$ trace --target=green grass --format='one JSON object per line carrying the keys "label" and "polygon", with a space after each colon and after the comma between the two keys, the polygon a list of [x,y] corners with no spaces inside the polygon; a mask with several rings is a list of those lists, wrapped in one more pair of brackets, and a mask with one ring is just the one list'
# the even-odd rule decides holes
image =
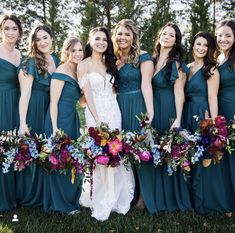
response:
{"label": "green grass", "polygon": [[[44,213],[41,208],[19,208],[14,211],[5,213],[0,216],[0,233],[42,233],[46,232],[51,233],[107,233],[129,233],[133,232],[144,233],[150,233],[154,232],[159,233],[235,233],[235,217],[230,218],[223,215],[211,215],[203,216],[197,215],[191,212],[187,213],[160,213],[156,215],[151,215],[145,210],[132,209],[124,216],[116,213],[112,213],[108,221],[102,222],[98,222],[90,216],[90,210],[83,207],[80,214],[71,216],[65,214],[55,213]],[[19,219],[19,223],[15,224],[12,223],[13,214],[17,214]]]}

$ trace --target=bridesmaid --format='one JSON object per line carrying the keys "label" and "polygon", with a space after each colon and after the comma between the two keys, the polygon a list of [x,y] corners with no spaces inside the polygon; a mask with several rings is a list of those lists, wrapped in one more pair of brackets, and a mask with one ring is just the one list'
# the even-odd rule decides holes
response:
{"label": "bridesmaid", "polygon": [[[19,134],[31,134],[35,133],[39,134],[44,133],[45,117],[46,112],[49,105],[49,93],[51,74],[55,71],[57,64],[56,58],[51,54],[53,37],[51,30],[47,25],[37,25],[31,32],[29,39],[29,49],[27,58],[22,64],[19,73],[20,90],[21,94],[19,104],[19,109],[20,121]],[[43,189],[43,173],[42,169],[34,164],[33,164],[24,171],[17,174],[16,181],[16,190],[17,200],[20,205],[27,206],[37,206],[42,205],[43,195],[42,197]],[[31,132],[29,131],[29,127],[31,128]]]}
{"label": "bridesmaid", "polygon": [[[45,127],[45,131],[48,137],[53,133],[55,135],[59,128],[63,130],[70,138],[77,139],[80,134],[80,123],[78,113],[76,109],[76,104],[81,96],[81,91],[77,82],[77,72],[76,74],[77,65],[83,58],[83,49],[79,39],[76,37],[69,37],[64,42],[61,55],[61,60],[62,64],[56,69],[55,73],[53,73],[50,88],[50,106],[46,114]],[[74,214],[79,212],[79,200],[81,192],[81,185],[82,177],[77,177],[75,184],[72,184],[70,175],[68,176],[54,172],[44,175],[44,195],[43,206],[45,211],[59,211]]]}
{"label": "bridesmaid", "polygon": [[[216,40],[217,44],[220,54],[218,58],[219,64],[220,81],[220,85],[218,97],[218,102],[219,114],[225,116],[227,120],[234,119],[235,111],[235,20],[224,20],[219,23],[216,28]],[[222,174],[221,181],[223,181],[224,187],[223,189],[220,185],[216,185],[213,193],[217,198],[220,197],[221,201],[220,206],[213,204],[213,209],[219,212],[235,212],[235,172],[234,168],[235,160],[235,152],[233,152],[232,155],[225,153],[222,160],[221,164],[222,168]],[[226,191],[222,191],[223,196],[221,196],[221,189]]]}
{"label": "bridesmaid", "polygon": [[[157,37],[153,55],[155,70],[153,78],[154,113],[154,118],[152,124],[158,131],[160,134],[164,134],[165,130],[181,127],[181,119],[184,101],[184,87],[186,79],[182,67],[182,56],[181,33],[177,25],[171,22],[169,22],[162,27]],[[155,202],[152,208],[154,213],[161,211],[186,211],[192,209],[189,188],[189,184],[184,179],[181,170],[179,170],[171,176],[168,175],[166,166],[165,166],[155,168],[155,173],[152,179],[154,179],[154,200]],[[174,119],[173,124],[169,120]]]}
{"label": "bridesmaid", "polygon": [[[185,96],[186,100],[183,113],[184,127],[191,132],[194,133],[198,127],[198,123],[193,116],[198,115],[199,120],[203,120],[206,111],[210,112],[210,115],[213,119],[217,116],[218,112],[217,96],[219,87],[219,71],[215,68],[217,63],[214,56],[215,54],[216,46],[214,38],[208,32],[199,32],[194,37],[192,43],[193,62],[188,65],[189,69],[188,78],[185,87]],[[209,192],[208,187],[211,183],[211,177],[215,177],[217,172],[213,169],[212,165],[207,168],[203,168],[201,164],[197,163],[192,172],[192,198],[194,209],[198,212],[203,212],[204,206],[205,203],[210,204],[214,193],[212,193],[208,196]]]}
{"label": "bridesmaid", "polygon": [[[19,40],[23,33],[20,20],[16,16],[12,14],[3,14],[0,19],[0,30],[2,37],[2,41],[0,44],[0,110],[0,131],[5,131],[12,130],[18,127],[18,121],[17,117],[18,113],[19,86],[17,75],[17,68],[20,63],[20,58],[21,56],[19,50],[15,48],[18,40]],[[14,172],[12,171],[6,174],[2,174],[2,168],[0,165],[0,212],[10,210],[14,208],[16,204],[15,197],[15,189]]]}
{"label": "bridesmaid", "polygon": [[[141,50],[140,45],[138,31],[137,27],[131,19],[123,19],[117,23],[113,33],[114,50],[117,58],[118,77],[117,86],[117,98],[122,117],[122,130],[138,131],[140,128],[136,115],[147,112],[148,116],[148,120],[147,123],[151,123],[153,116],[153,105],[152,86],[151,84],[153,72],[153,63],[150,55],[146,52]],[[134,169],[135,173],[137,172],[139,183],[136,181],[137,190],[135,196],[139,192],[138,187],[139,186],[141,194],[138,199],[137,207],[144,208],[144,202],[152,199],[146,191],[147,187],[151,187],[149,180],[151,179],[153,168],[152,162],[148,163],[142,163],[141,168]],[[149,210],[151,213],[151,203],[149,206]]]}

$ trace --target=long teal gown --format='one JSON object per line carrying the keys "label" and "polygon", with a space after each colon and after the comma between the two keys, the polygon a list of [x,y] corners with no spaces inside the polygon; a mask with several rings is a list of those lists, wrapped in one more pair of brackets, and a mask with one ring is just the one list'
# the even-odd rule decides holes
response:
{"label": "long teal gown", "polygon": [[[17,67],[8,61],[4,59],[0,58],[0,131],[5,131],[12,130],[18,127],[18,110],[19,90],[19,86],[17,72]],[[0,165],[0,212],[10,210],[14,208],[16,204],[15,195],[15,183],[14,172],[12,168],[8,173],[4,174],[2,172],[2,168]]]}
{"label": "long teal gown", "polygon": [[[32,86],[31,95],[28,107],[26,122],[31,129],[30,133],[32,135],[35,133],[40,134],[44,133],[45,119],[46,112],[48,108],[50,100],[50,94],[49,94],[51,74],[48,73],[44,75],[38,73],[36,65],[35,60],[32,58],[27,61],[26,68],[26,72],[34,78]],[[16,178],[16,186],[17,204],[24,206],[41,206],[43,203],[43,169],[35,164],[31,164],[31,166],[27,168],[23,171],[17,173]],[[56,57],[52,56],[57,67],[58,63]]]}
{"label": "long teal gown", "polygon": [[[140,67],[137,67],[132,64],[126,64],[122,66],[118,72],[119,79],[117,83],[117,100],[121,111],[122,119],[122,129],[129,131],[136,131],[140,130],[140,126],[138,121],[135,115],[146,112],[146,108],[143,96],[141,89],[141,80],[142,82]],[[136,180],[136,188],[135,193],[134,202],[136,202],[140,191],[147,208],[149,212],[152,213],[152,205],[153,197],[149,191],[152,187],[151,182],[151,178],[153,174],[153,165],[152,161],[150,162],[142,162],[140,167],[133,168]],[[153,61],[148,53],[144,53],[139,56],[139,60],[140,64],[146,61]]]}
{"label": "long teal gown", "polygon": [[[80,209],[79,204],[79,200],[81,193],[82,175],[77,175],[74,184],[71,183],[71,174],[60,174],[57,172],[53,172],[49,173],[44,173],[44,194],[43,207],[45,211],[52,211],[67,212],[75,211]],[[76,109],[76,102],[80,99],[81,95],[81,91],[79,87],[77,82],[71,77],[65,74],[59,73],[55,73],[52,75],[52,79],[56,79],[64,81],[64,86],[58,104],[58,111],[57,124],[58,128],[62,129],[67,135],[73,139],[77,139],[80,134],[80,122],[77,110]],[[50,109],[49,107],[46,115],[45,126],[45,131],[47,136],[51,135],[53,131],[50,115]]]}
{"label": "long teal gown", "polygon": [[[175,173],[171,176],[168,175],[166,166],[164,165],[161,167],[157,167],[152,178],[151,179],[154,185],[153,187],[154,195],[154,202],[152,208],[155,213],[159,211],[186,211],[192,209],[190,193],[190,187],[189,183],[185,181],[181,170],[180,169]],[[153,127],[157,129],[160,134],[164,134],[164,132],[170,128],[171,124],[171,119],[176,119],[176,113],[174,91],[174,83],[178,77],[178,72],[177,67],[175,61],[172,65],[172,69],[170,74],[167,73],[166,67],[163,67],[159,72],[154,75],[153,80],[154,109],[154,118],[152,123]]]}
{"label": "long teal gown", "polygon": [[[234,119],[235,111],[235,69],[232,70],[229,66],[229,61],[224,62],[219,68],[220,78],[220,85],[218,97],[218,103],[219,115],[225,116],[228,121]],[[230,155],[226,152],[221,162],[223,176],[220,181],[223,181],[224,187],[225,193],[224,191],[224,196],[221,197],[222,201],[220,210],[228,212],[235,212],[235,171],[234,167],[235,163],[235,151]],[[220,193],[219,192],[221,189],[217,186],[215,186],[216,190],[217,191],[213,190],[214,194],[216,191],[216,197],[218,198]]]}

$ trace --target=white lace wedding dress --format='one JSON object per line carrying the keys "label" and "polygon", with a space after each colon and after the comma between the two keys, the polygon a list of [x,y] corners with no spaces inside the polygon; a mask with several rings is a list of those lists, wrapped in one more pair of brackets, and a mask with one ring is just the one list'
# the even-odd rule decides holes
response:
{"label": "white lace wedding dress", "polygon": [[[93,189],[92,200],[90,197],[90,183],[88,182],[83,183],[82,193],[80,199],[80,204],[86,207],[90,207],[92,212],[92,216],[98,220],[102,221],[107,220],[112,211],[123,214],[126,214],[130,208],[130,204],[134,195],[134,186],[135,186],[133,173],[130,166],[128,170],[122,165],[114,168],[103,166],[105,165],[97,165],[93,173]],[[105,77],[96,72],[92,72],[85,75],[78,81],[81,89],[86,82],[89,82],[92,92],[95,108],[101,122],[105,122],[108,123],[111,129],[121,128],[121,115],[116,98],[116,96],[113,92],[110,74],[106,73]],[[85,113],[86,125],[87,127],[96,126],[96,123],[88,107],[86,107]]]}

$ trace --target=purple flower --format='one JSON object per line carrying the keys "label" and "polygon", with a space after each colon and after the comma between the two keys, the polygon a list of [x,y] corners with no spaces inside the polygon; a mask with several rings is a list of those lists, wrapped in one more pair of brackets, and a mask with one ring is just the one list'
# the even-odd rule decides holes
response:
{"label": "purple flower", "polygon": [[151,152],[145,151],[141,152],[140,151],[139,156],[140,160],[145,161],[150,161],[152,157],[150,153]]}
{"label": "purple flower", "polygon": [[97,163],[97,164],[106,165],[109,163],[109,157],[108,156],[100,155],[99,157],[98,155],[96,159]]}

